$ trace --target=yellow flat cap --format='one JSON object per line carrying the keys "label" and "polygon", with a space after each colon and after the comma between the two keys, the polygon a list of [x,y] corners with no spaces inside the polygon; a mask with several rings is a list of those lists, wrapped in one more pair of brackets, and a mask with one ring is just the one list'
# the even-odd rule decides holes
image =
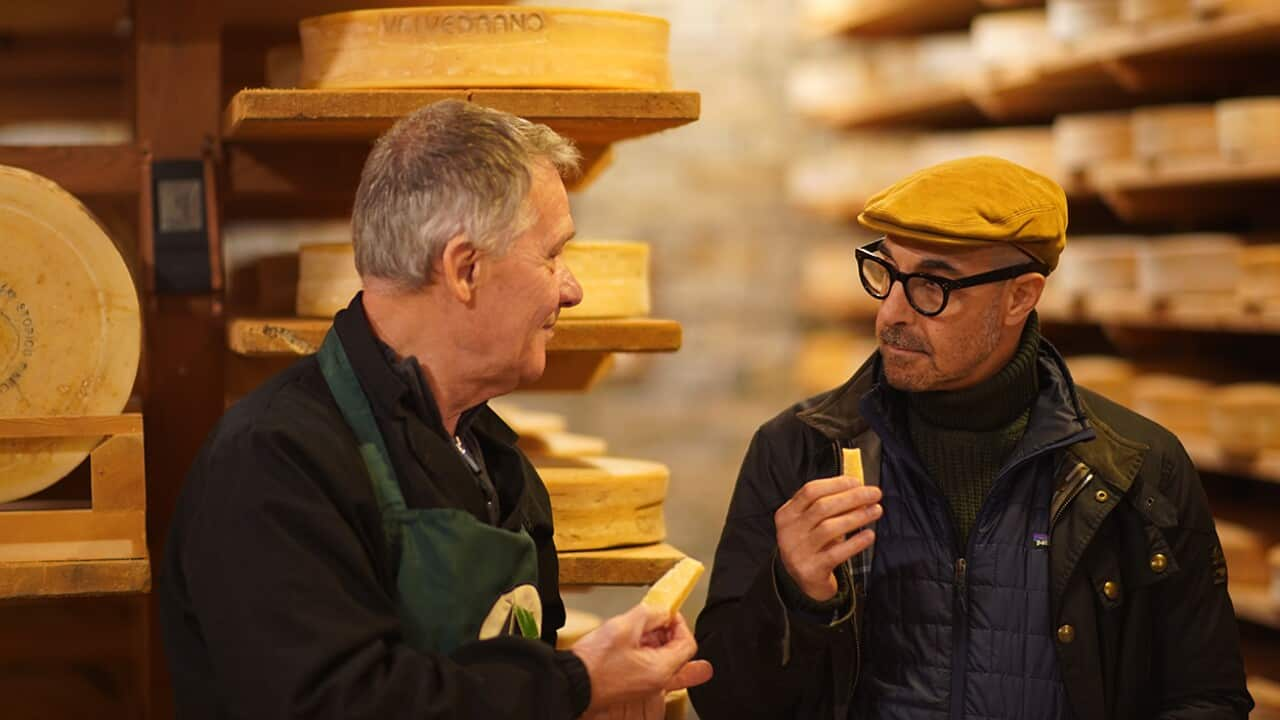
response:
{"label": "yellow flat cap", "polygon": [[1065,245],[1068,219],[1066,197],[1062,188],[1053,180],[1009,161],[994,157],[980,156],[950,161],[918,171],[872,197],[858,217],[858,222],[867,229],[889,235],[914,239],[927,243],[967,246],[979,246],[989,243],[1008,243],[1016,246],[1053,269]]}

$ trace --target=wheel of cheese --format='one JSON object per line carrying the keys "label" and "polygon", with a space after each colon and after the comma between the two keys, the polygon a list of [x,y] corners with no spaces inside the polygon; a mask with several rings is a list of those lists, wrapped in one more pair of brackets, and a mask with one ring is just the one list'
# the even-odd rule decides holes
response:
{"label": "wheel of cheese", "polygon": [[1138,255],[1144,239],[1140,236],[1084,236],[1072,238],[1061,255],[1059,263],[1048,284],[1063,287],[1073,293],[1086,293],[1104,289],[1131,290],[1138,286]]}
{"label": "wheel of cheese", "polygon": [[1063,52],[1063,44],[1050,33],[1046,11],[1042,9],[1025,9],[981,14],[974,18],[970,27],[974,50],[980,64],[990,70],[1019,71],[1031,69]]}
{"label": "wheel of cheese", "polygon": [[549,433],[520,435],[517,446],[527,454],[537,457],[562,458],[578,458],[604,455],[607,451],[607,443],[603,438],[564,432],[553,432]]}
{"label": "wheel of cheese", "polygon": [[603,619],[595,614],[571,608],[566,608],[566,617],[564,626],[557,633],[556,647],[560,650],[570,649],[578,640],[603,625]]}
{"label": "wheel of cheese", "polygon": [[828,330],[807,333],[802,339],[794,367],[794,382],[806,395],[813,395],[841,385],[877,350],[877,341],[873,335],[861,335],[846,331]]}
{"label": "wheel of cheese", "polygon": [[1209,420],[1211,433],[1225,453],[1235,456],[1251,457],[1264,450],[1280,448],[1280,385],[1267,383],[1246,383],[1223,387],[1212,394],[1210,402]]}
{"label": "wheel of cheese", "polygon": [[567,419],[561,414],[531,410],[511,403],[499,401],[491,401],[487,404],[499,417],[519,435],[545,435],[563,432],[567,429]]}
{"label": "wheel of cheese", "polygon": [[659,463],[617,458],[540,459],[535,466],[550,494],[555,530],[555,545],[561,551],[605,549],[610,547],[656,543],[666,538],[663,508],[669,477],[668,469]]}
{"label": "wheel of cheese", "polygon": [[1269,585],[1270,580],[1270,569],[1267,556],[1268,550],[1267,535],[1244,525],[1218,518],[1214,522],[1222,550],[1226,560],[1230,582],[1259,586]]}
{"label": "wheel of cheese", "polygon": [[1133,130],[1129,112],[1109,112],[1066,115],[1061,115],[1056,118],[1053,125],[1054,148],[1057,161],[1063,172],[1069,175],[1077,175],[1106,164],[1126,161],[1133,157]]}
{"label": "wheel of cheese", "polygon": [[[20,169],[0,165],[0,244],[4,249],[0,263],[0,417],[110,415],[122,411],[133,388],[139,359],[141,326],[136,291],[126,264],[107,234],[84,206],[52,181]],[[0,502],[21,498],[48,487],[77,466],[100,440],[93,438],[0,440]]]}
{"label": "wheel of cheese", "polygon": [[1141,246],[1138,256],[1138,287],[1142,292],[1153,296],[1168,297],[1182,293],[1235,293],[1240,281],[1240,263],[1242,243],[1236,235],[1204,233],[1166,236],[1152,240]]}
{"label": "wheel of cheese", "polygon": [[1145,23],[1189,17],[1192,13],[1191,0],[1119,0],[1120,17],[1123,22],[1132,23]]}
{"label": "wheel of cheese", "polygon": [[1098,33],[1113,27],[1119,21],[1119,7],[1116,0],[1048,0],[1046,7],[1049,31],[1057,39],[1072,43],[1085,40]]}
{"label": "wheel of cheese", "polygon": [[1132,124],[1134,155],[1144,161],[1157,164],[1174,164],[1170,161],[1218,156],[1218,141],[1214,106],[1206,104],[1183,104],[1135,109],[1132,114]]}
{"label": "wheel of cheese", "polygon": [[304,317],[331,317],[350,303],[352,299],[361,289],[361,282],[355,268],[353,246],[349,243],[326,244],[303,245],[299,251],[299,268],[296,310],[298,315]]}
{"label": "wheel of cheese", "polygon": [[1136,371],[1132,363],[1114,356],[1092,355],[1070,357],[1066,359],[1068,367],[1075,382],[1122,405],[1128,406],[1132,404],[1131,390]]}
{"label": "wheel of cheese", "polygon": [[462,6],[405,8],[343,12],[304,19],[299,25],[302,45],[302,81],[305,87],[332,88],[483,87],[665,89],[671,87],[668,59],[669,24],[661,18],[614,11],[533,7]]}
{"label": "wheel of cheese", "polygon": [[1239,292],[1246,302],[1261,306],[1269,300],[1280,298],[1280,242],[1243,247],[1240,254],[1241,276],[1239,287]]}
{"label": "wheel of cheese", "polygon": [[564,318],[609,318],[647,316],[650,312],[649,246],[644,243],[582,240],[569,242],[564,249],[564,262],[575,276],[583,291],[583,299],[579,305],[563,310],[560,316]]}
{"label": "wheel of cheese", "polygon": [[1206,435],[1209,429],[1208,418],[1209,395],[1214,391],[1209,383],[1193,378],[1160,374],[1142,375],[1134,381],[1131,394],[1132,407],[1135,411],[1179,435]]}
{"label": "wheel of cheese", "polygon": [[1222,153],[1230,159],[1239,161],[1255,158],[1274,158],[1280,155],[1280,97],[1259,97],[1219,101],[1216,106],[1216,119],[1219,145]]}

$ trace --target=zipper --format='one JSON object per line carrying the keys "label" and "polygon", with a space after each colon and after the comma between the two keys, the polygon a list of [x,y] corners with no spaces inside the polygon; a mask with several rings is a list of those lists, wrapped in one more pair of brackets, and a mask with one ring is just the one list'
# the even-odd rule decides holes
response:
{"label": "zipper", "polygon": [[963,714],[967,661],[967,655],[964,651],[968,638],[967,566],[966,558],[960,557],[955,560],[954,571],[955,586],[953,620],[953,646],[952,653],[950,714],[953,720],[962,720]]}
{"label": "zipper", "polygon": [[1064,494],[1061,502],[1054,511],[1049,526],[1050,536],[1054,527],[1066,510],[1094,477],[1088,467],[1082,463],[1077,463],[1064,484]]}

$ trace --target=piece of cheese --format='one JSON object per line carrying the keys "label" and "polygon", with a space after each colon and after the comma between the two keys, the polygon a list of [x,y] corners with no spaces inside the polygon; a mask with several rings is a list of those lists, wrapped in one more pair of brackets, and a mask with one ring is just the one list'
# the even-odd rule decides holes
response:
{"label": "piece of cheese", "polygon": [[863,467],[860,449],[854,448],[842,448],[842,474],[856,479],[859,484],[864,484],[865,482]]}
{"label": "piece of cheese", "polygon": [[1047,0],[1046,6],[1049,31],[1055,38],[1070,43],[1084,41],[1097,34],[1107,30],[1119,22],[1119,7],[1116,0]]}
{"label": "piece of cheese", "polygon": [[1165,374],[1146,374],[1134,380],[1131,393],[1133,410],[1179,435],[1205,435],[1208,431],[1208,400],[1213,385],[1199,379]]}
{"label": "piece of cheese", "polygon": [[609,241],[575,240],[565,245],[563,258],[564,262],[574,275],[583,291],[583,301],[575,307],[564,309],[559,316],[566,318],[610,318],[646,316],[650,313],[649,247],[646,243]]}
{"label": "piece of cheese", "polygon": [[1138,256],[1138,289],[1148,295],[1162,297],[1188,293],[1236,293],[1240,280],[1241,237],[1235,235],[1202,233],[1198,234],[1172,235],[1156,238],[1141,246]]}
{"label": "piece of cheese", "polygon": [[1210,104],[1183,104],[1138,108],[1131,113],[1134,155],[1145,162],[1163,165],[1176,165],[1179,160],[1193,160],[1219,156],[1215,108]]}
{"label": "piece of cheese", "polygon": [[614,11],[533,7],[474,7],[461,6],[349,11],[304,19],[299,26],[302,45],[302,81],[305,87],[325,88],[498,87],[529,88],[570,88],[667,89],[671,86],[668,58],[669,23],[661,18]]}
{"label": "piece of cheese", "polygon": [[296,309],[298,315],[302,317],[331,317],[347,306],[362,287],[360,278],[355,268],[353,247],[350,243],[326,244],[303,245],[299,251],[299,268]]}
{"label": "piece of cheese", "polygon": [[1149,23],[1155,21],[1165,21],[1182,18],[1190,17],[1192,13],[1191,0],[1119,0],[1120,17],[1123,22],[1130,23]]}
{"label": "piece of cheese", "polygon": [[1028,70],[1063,53],[1064,45],[1050,33],[1046,10],[1034,8],[980,14],[973,19],[970,28],[975,53],[980,63],[989,70],[1019,72]]}
{"label": "piece of cheese", "polygon": [[[115,245],[96,219],[76,198],[48,179],[17,168],[0,166],[0,357],[0,418],[118,414],[125,406],[134,386],[142,342],[138,299],[129,270]],[[59,438],[30,440],[0,440],[0,503],[26,496],[52,485],[82,462],[99,438]]]}
{"label": "piece of cheese", "polygon": [[1280,97],[1256,97],[1219,101],[1216,106],[1216,124],[1220,150],[1229,159],[1240,161],[1256,158],[1274,158],[1280,155],[1280,108]]}
{"label": "piece of cheese", "polygon": [[564,432],[553,432],[541,434],[520,435],[517,444],[519,448],[529,455],[537,457],[564,458],[590,457],[604,455],[607,451],[607,443],[603,438]]}
{"label": "piece of cheese", "polygon": [[555,531],[555,544],[560,551],[591,550],[630,545],[641,545],[659,542],[665,538],[666,531],[663,510],[669,479],[669,470],[659,463],[608,457],[586,458],[543,458],[536,461],[535,466],[550,495]]}
{"label": "piece of cheese", "polygon": [[1085,175],[1097,168],[1108,164],[1125,162],[1133,157],[1133,129],[1129,112],[1094,113],[1059,115],[1052,124],[1056,159],[1059,166],[1068,176]]}
{"label": "piece of cheese", "polygon": [[684,558],[662,576],[646,593],[642,600],[645,605],[674,616],[686,601],[694,586],[706,569],[702,563],[692,558]]}
{"label": "piece of cheese", "polygon": [[1098,393],[1122,405],[1130,405],[1132,401],[1131,390],[1136,371],[1132,363],[1121,358],[1101,355],[1069,356],[1066,361],[1074,382]]}
{"label": "piece of cheese", "polygon": [[564,626],[558,631],[556,645],[558,650],[568,650],[579,640],[586,635],[600,627],[603,623],[603,619],[597,615],[572,608],[565,608],[566,616]]}
{"label": "piece of cheese", "polygon": [[1210,399],[1209,425],[1212,434],[1225,454],[1242,459],[1250,459],[1263,450],[1280,449],[1280,385],[1268,383],[1243,383],[1219,388]]}
{"label": "piece of cheese", "polygon": [[1269,584],[1271,576],[1267,555],[1269,544],[1265,534],[1247,526],[1215,517],[1215,524],[1218,536],[1226,561],[1230,580],[1232,584],[1240,583],[1257,586]]}

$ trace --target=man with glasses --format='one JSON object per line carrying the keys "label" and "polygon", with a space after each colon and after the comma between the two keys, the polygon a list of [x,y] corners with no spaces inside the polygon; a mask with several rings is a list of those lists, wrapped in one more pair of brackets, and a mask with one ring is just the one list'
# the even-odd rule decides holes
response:
{"label": "man with glasses", "polygon": [[[1039,719],[1244,718],[1250,707],[1222,552],[1199,478],[1181,445],[1167,430],[1073,383],[1060,354],[1040,335],[1034,308],[1066,242],[1066,196],[1054,181],[1006,161],[979,156],[921,170],[870,199],[858,222],[883,236],[853,253],[865,290],[882,302],[875,320],[880,349],[842,386],[789,408],[760,428],[747,451],[715,560],[708,601],[695,629],[702,655],[717,666],[716,680],[690,693],[701,718],[1034,718]],[[854,447],[860,451],[862,482],[843,458]]]}

